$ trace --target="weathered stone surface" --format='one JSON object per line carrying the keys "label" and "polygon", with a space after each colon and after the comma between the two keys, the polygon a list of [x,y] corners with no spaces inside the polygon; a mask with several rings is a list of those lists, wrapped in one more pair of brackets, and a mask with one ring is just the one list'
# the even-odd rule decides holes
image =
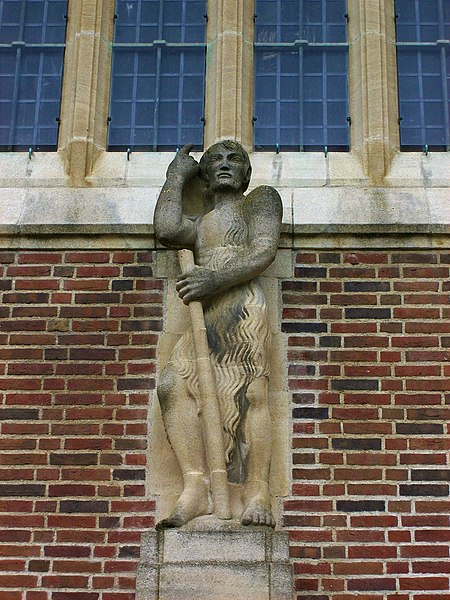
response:
{"label": "weathered stone surface", "polygon": [[266,528],[241,528],[238,521],[223,522],[211,517],[202,517],[193,520],[180,530],[168,530],[158,533],[148,533],[143,535],[141,552],[142,560],[137,573],[137,600],[292,600],[293,589],[292,570],[289,560],[287,533],[279,531],[275,532]]}
{"label": "weathered stone surface", "polygon": [[237,562],[241,563],[254,562],[260,562],[265,560],[265,536],[264,531],[250,531],[246,533],[244,541],[240,532],[229,532],[225,533],[226,544],[221,545],[225,534],[219,531],[200,531],[196,532],[172,531],[168,530],[164,538],[163,557],[163,562],[177,562],[188,563],[192,562],[194,555],[196,561],[221,563],[226,562]]}
{"label": "weathered stone surface", "polygon": [[[165,430],[183,475],[183,490],[169,515],[160,520],[157,527],[179,527],[198,516],[213,513],[223,519],[230,519],[233,513],[229,483],[242,486],[241,495],[244,505],[239,515],[243,524],[275,526],[269,487],[269,476],[272,444],[269,399],[269,362],[271,332],[266,302],[259,277],[273,261],[278,250],[282,215],[282,201],[277,191],[271,186],[259,186],[247,195],[252,169],[249,156],[242,145],[233,140],[224,140],[207,149],[198,163],[190,154],[192,144],[182,147],[167,169],[167,176],[156,205],[154,217],[155,234],[161,243],[170,248],[177,248],[181,271],[173,294],[189,305],[190,325],[183,331],[159,377],[157,392]],[[194,206],[190,201],[189,187],[197,178],[199,198]]]}

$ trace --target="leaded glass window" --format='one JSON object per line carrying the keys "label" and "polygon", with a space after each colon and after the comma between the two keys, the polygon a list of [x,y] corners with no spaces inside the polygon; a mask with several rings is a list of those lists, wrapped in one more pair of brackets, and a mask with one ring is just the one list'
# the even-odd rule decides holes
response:
{"label": "leaded glass window", "polygon": [[450,0],[396,0],[396,26],[401,150],[405,151],[426,148],[440,150],[449,150],[449,122],[450,56],[449,44],[450,34]]}
{"label": "leaded glass window", "polygon": [[349,143],[348,94],[348,56],[346,0],[256,0],[255,31],[255,86],[254,141],[256,150],[322,150],[326,147],[331,150],[348,150]]}
{"label": "leaded glass window", "polygon": [[0,0],[0,150],[24,150],[30,147],[34,150],[55,150],[57,144],[66,26],[67,1],[53,0]]}
{"label": "leaded glass window", "polygon": [[172,150],[186,143],[194,143],[199,150],[203,145],[203,126],[205,71],[206,0],[117,0],[114,39],[109,130],[109,150],[119,150],[128,148],[136,150]]}

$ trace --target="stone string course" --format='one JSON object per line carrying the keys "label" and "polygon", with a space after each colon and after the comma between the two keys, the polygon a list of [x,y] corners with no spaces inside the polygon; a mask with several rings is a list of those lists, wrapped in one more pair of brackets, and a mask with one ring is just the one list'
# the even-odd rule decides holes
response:
{"label": "stone string course", "polygon": [[[290,552],[295,572],[295,600],[449,600],[450,576],[449,478],[450,354],[450,251],[360,250],[350,251],[292,251],[292,276],[281,281],[282,313],[280,317],[286,342],[292,413],[292,476],[290,496],[282,500],[281,521],[290,536]],[[101,250],[9,251],[0,251],[0,567],[0,600],[134,600],[135,572],[139,559],[141,533],[154,527],[155,500],[146,496],[148,400],[155,386],[158,342],[163,326],[164,281],[153,276],[154,253],[141,250]]]}

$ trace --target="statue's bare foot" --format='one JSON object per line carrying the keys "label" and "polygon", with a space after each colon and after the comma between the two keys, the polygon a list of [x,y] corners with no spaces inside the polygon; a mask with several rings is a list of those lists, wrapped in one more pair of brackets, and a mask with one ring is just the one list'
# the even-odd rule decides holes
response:
{"label": "statue's bare foot", "polygon": [[245,497],[246,503],[246,507],[241,517],[241,523],[244,525],[264,525],[272,527],[275,527],[275,520],[272,514],[270,503],[270,497],[267,484],[264,482],[249,482],[246,486]]}
{"label": "statue's bare foot", "polygon": [[160,521],[156,526],[157,530],[168,528],[180,527],[192,519],[202,515],[206,515],[211,513],[211,509],[209,501],[209,486],[204,477],[197,477],[193,478],[185,478],[185,487],[176,504],[170,516]]}

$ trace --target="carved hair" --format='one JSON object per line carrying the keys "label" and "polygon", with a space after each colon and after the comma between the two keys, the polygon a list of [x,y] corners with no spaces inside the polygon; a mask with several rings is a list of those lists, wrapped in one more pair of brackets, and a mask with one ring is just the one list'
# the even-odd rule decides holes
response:
{"label": "carved hair", "polygon": [[204,153],[200,160],[200,173],[202,178],[207,182],[206,170],[209,160],[209,156],[219,148],[224,148],[227,150],[236,152],[243,158],[244,168],[246,175],[242,184],[242,192],[246,191],[249,185],[252,170],[248,153],[246,151],[241,144],[233,140],[223,140],[209,147]]}

